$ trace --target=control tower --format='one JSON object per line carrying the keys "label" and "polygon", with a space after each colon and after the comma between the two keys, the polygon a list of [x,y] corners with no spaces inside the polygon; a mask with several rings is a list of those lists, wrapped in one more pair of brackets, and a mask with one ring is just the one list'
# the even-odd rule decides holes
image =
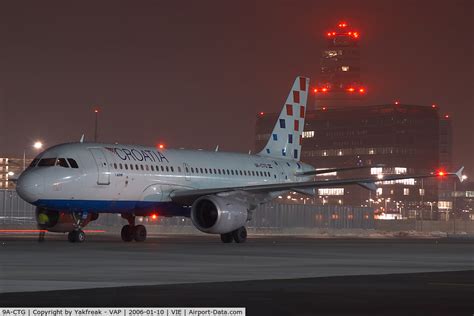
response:
{"label": "control tower", "polygon": [[340,22],[335,29],[328,30],[325,34],[327,45],[321,54],[320,67],[320,72],[313,87],[318,107],[327,105],[348,106],[354,103],[358,100],[363,100],[368,90],[361,79],[360,56],[359,44],[360,32],[350,27],[347,22]]}

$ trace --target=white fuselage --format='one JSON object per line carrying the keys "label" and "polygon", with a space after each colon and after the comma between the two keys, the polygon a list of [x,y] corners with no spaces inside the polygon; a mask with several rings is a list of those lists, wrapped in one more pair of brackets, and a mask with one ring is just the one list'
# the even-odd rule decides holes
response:
{"label": "white fuselage", "polygon": [[27,201],[40,207],[64,211],[110,212],[114,213],[133,212],[147,214],[151,211],[156,210],[168,216],[179,215],[186,215],[186,209],[173,203],[170,197],[171,192],[182,190],[233,187],[301,181],[307,181],[309,177],[296,177],[294,173],[314,170],[312,166],[292,160],[279,159],[256,155],[196,150],[160,150],[150,147],[114,144],[84,143],[71,143],[52,147],[41,154],[35,161],[19,178],[17,191]]}

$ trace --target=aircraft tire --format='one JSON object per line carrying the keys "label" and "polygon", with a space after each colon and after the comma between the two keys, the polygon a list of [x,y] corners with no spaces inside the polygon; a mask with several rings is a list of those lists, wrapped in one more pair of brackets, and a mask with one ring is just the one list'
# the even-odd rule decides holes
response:
{"label": "aircraft tire", "polygon": [[85,241],[86,240],[86,236],[84,232],[83,231],[79,229],[80,230],[75,230],[68,233],[68,238],[69,242],[76,243],[81,243]]}
{"label": "aircraft tire", "polygon": [[232,234],[233,238],[236,243],[243,243],[246,241],[247,237],[247,231],[245,227],[244,226],[232,232]]}
{"label": "aircraft tire", "polygon": [[133,233],[133,237],[136,242],[143,242],[146,240],[147,236],[147,231],[145,226],[141,225],[138,225],[134,227]]}
{"label": "aircraft tire", "polygon": [[68,233],[68,241],[72,243],[73,243],[75,242],[74,231],[72,231]]}
{"label": "aircraft tire", "polygon": [[231,233],[227,233],[223,234],[220,235],[221,241],[224,243],[232,243],[234,239],[232,232]]}
{"label": "aircraft tire", "polygon": [[131,242],[134,238],[134,227],[133,227],[129,225],[124,225],[122,228],[121,233],[121,237],[124,242]]}

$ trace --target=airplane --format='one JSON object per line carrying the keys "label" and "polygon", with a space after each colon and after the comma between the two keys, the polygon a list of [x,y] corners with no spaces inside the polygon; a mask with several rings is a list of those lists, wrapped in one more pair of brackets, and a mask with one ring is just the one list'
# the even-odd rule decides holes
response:
{"label": "airplane", "polygon": [[[68,233],[69,242],[83,242],[86,238],[83,228],[90,222],[97,219],[100,213],[118,213],[129,222],[121,229],[121,239],[126,242],[134,241],[141,242],[146,240],[147,234],[145,226],[136,224],[136,216],[181,216],[190,217],[195,227],[205,233],[220,235],[222,243],[244,243],[247,238],[246,224],[258,206],[290,191],[314,196],[315,188],[355,184],[371,189],[380,178],[313,180],[316,174],[357,168],[318,170],[314,167],[300,161],[301,146],[309,87],[309,78],[298,76],[293,84],[269,139],[262,151],[254,155],[249,154],[198,150],[178,150],[132,145],[79,142],[56,145],[39,154],[17,180],[17,193],[26,201],[36,206],[37,219],[46,215],[47,220],[38,224],[40,228],[48,231]],[[385,175],[384,181],[411,178],[435,177],[442,174],[422,175]],[[461,176],[462,168],[454,173],[443,173],[444,176]]]}

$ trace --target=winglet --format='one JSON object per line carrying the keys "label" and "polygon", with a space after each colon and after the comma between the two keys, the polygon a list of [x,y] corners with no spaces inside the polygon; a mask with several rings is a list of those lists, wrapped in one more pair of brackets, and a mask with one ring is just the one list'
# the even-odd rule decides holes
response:
{"label": "winglet", "polygon": [[218,152],[219,150],[219,145],[217,145],[215,149],[215,152]]}
{"label": "winglet", "polygon": [[85,136],[83,133],[80,139],[80,143],[83,143],[84,142],[84,138]]}
{"label": "winglet", "polygon": [[464,175],[462,174],[464,169],[464,166],[462,166],[459,170],[455,172],[455,174],[458,178],[461,183],[463,180],[462,176]]}

